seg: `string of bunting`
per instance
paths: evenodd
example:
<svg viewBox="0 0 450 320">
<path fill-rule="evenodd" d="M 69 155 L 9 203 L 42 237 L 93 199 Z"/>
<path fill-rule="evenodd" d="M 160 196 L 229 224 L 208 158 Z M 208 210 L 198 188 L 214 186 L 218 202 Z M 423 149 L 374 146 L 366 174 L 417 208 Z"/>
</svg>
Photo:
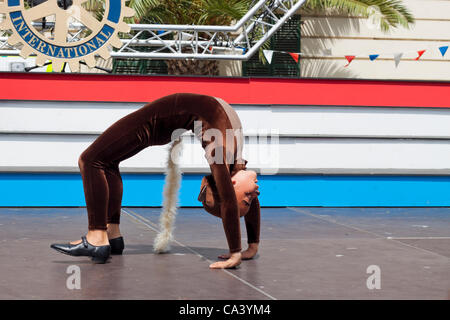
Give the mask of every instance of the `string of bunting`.
<svg viewBox="0 0 450 320">
<path fill-rule="evenodd" d="M 418 61 L 422 57 L 426 51 L 431 51 L 429 47 L 421 50 L 410 51 L 396 52 L 388 54 L 384 53 L 383 55 L 393 55 L 395 65 L 397 68 L 401 60 L 405 53 L 415 52 L 417 56 L 414 60 Z M 297 64 L 299 60 L 299 57 L 306 54 L 299 52 L 290 52 L 274 50 L 263 50 L 264 55 L 267 61 L 271 64 L 274 52 L 289 54 Z M 358 56 L 368 56 L 371 62 L 375 60 L 382 54 L 360 54 L 356 55 L 346 55 L 344 56 L 348 63 L 344 67 L 349 66 L 352 61 Z M 438 47 L 440 53 L 443 58 L 448 50 L 449 46 L 442 46 Z M 328 48 L 322 50 L 323 56 L 332 56 L 332 50 Z M 435 47 L 431 48 L 431 49 L 435 49 Z"/>
</svg>

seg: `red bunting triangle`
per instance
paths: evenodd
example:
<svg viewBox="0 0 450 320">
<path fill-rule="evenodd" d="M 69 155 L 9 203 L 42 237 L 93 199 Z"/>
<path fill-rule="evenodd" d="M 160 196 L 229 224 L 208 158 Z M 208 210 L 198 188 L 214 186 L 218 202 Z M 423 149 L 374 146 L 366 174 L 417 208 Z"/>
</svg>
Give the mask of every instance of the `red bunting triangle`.
<svg viewBox="0 0 450 320">
<path fill-rule="evenodd" d="M 415 59 L 415 60 L 419 60 L 419 58 L 423 55 L 426 50 L 422 50 L 418 51 L 419 56 L 416 58 Z"/>
<path fill-rule="evenodd" d="M 356 56 L 345 56 L 346 60 L 347 58 L 348 64 L 343 67 L 347 67 L 352 61 L 355 57 Z"/>
<path fill-rule="evenodd" d="M 295 63 L 298 63 L 299 55 L 300 54 L 294 53 L 289 53 L 292 58 L 297 62 Z"/>
</svg>

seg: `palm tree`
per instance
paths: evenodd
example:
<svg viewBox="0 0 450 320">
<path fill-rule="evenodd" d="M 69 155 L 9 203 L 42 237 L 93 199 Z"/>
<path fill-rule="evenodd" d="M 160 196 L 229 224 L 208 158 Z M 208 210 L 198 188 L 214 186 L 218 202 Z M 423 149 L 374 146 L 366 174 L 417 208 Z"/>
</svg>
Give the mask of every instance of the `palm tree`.
<svg viewBox="0 0 450 320">
<path fill-rule="evenodd" d="M 235 21 L 240 19 L 248 10 L 253 0 L 130 0 L 128 6 L 136 10 L 136 16 L 125 22 L 157 24 L 176 24 L 199 25 L 230 25 Z M 209 75 L 219 75 L 218 60 L 165 60 L 168 67 L 168 73 L 177 75 L 186 74 Z M 208 38 L 208 35 L 202 34 L 203 38 Z M 185 52 L 190 51 L 186 47 Z"/>
<path fill-rule="evenodd" d="M 243 17 L 256 0 L 130 0 L 128 6 L 136 10 L 136 16 L 125 21 L 129 23 L 172 24 L 219 25 L 229 25 Z M 343 14 L 358 15 L 368 18 L 370 12 L 369 8 L 375 6 L 379 7 L 381 29 L 385 32 L 398 27 L 407 27 L 414 22 L 414 17 L 403 4 L 402 0 L 308 0 L 301 9 L 300 13 L 304 13 L 332 11 Z M 169 74 L 193 74 L 218 75 L 218 60 L 166 60 Z M 265 60 L 260 49 L 260 59 Z M 268 40 L 263 47 L 267 46 Z"/>
</svg>

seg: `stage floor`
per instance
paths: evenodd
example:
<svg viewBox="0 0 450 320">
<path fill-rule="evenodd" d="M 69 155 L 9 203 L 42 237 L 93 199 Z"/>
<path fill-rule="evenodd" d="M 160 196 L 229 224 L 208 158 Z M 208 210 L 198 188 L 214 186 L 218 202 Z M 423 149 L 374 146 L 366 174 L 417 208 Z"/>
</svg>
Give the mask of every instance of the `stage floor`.
<svg viewBox="0 0 450 320">
<path fill-rule="evenodd" d="M 60 254 L 49 247 L 51 243 L 78 239 L 87 232 L 86 208 L 0 208 L 0 299 L 209 299 L 450 299 L 450 208 L 263 208 L 260 251 L 255 259 L 243 262 L 236 270 L 210 270 L 207 266 L 225 252 L 227 247 L 221 221 L 198 208 L 183 208 L 179 210 L 172 249 L 168 254 L 154 254 L 152 246 L 157 227 L 160 208 L 123 208 L 122 229 L 126 247 L 123 256 L 115 256 L 105 265 L 94 264 L 86 257 L 73 257 Z M 67 285 L 75 274 L 69 273 L 71 266 L 79 266 L 81 289 L 69 289 Z M 369 289 L 366 283 L 375 284 L 373 270 L 379 270 L 380 289 Z M 245 226 L 242 219 L 243 249 L 246 244 Z"/>
</svg>

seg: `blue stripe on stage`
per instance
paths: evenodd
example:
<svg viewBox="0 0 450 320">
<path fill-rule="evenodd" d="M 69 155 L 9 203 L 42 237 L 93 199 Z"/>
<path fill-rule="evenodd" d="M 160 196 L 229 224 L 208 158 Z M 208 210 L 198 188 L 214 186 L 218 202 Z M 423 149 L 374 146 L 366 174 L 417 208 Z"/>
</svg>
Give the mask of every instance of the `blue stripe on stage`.
<svg viewBox="0 0 450 320">
<path fill-rule="evenodd" d="M 450 206 L 450 176 L 361 176 L 341 175 L 337 176 L 315 175 L 265 175 L 258 178 L 261 192 L 260 201 L 262 206 L 318 206 L 345 207 L 378 206 L 382 207 L 397 206 Z M 84 196 L 81 175 L 74 173 L 0 173 L 0 206 L 85 206 Z M 160 174 L 122 174 L 124 186 L 123 206 L 160 206 L 162 202 L 162 194 L 164 175 Z M 180 193 L 180 206 L 200 206 L 197 198 L 202 175 L 194 174 L 185 174 L 183 178 L 182 187 Z"/>
</svg>

